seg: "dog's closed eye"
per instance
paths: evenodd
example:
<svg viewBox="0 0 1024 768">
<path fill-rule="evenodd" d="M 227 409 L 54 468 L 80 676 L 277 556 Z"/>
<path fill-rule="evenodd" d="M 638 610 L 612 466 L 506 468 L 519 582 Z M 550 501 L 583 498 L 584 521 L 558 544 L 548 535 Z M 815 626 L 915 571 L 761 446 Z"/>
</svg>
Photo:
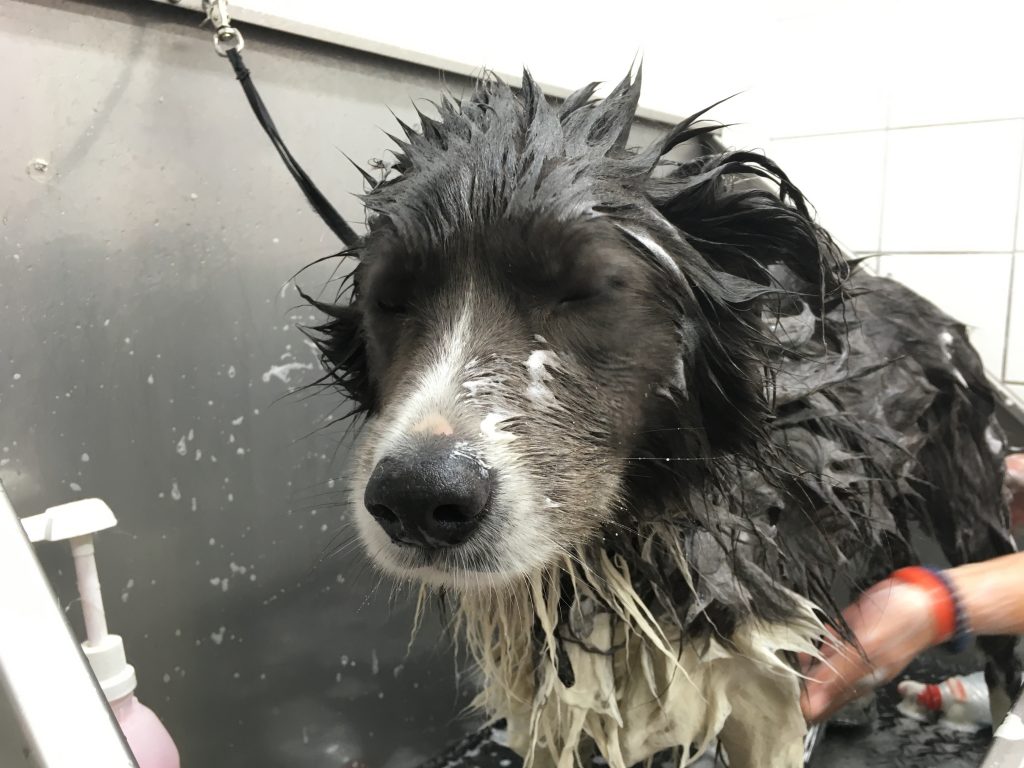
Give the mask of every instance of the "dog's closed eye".
<svg viewBox="0 0 1024 768">
<path fill-rule="evenodd" d="M 598 273 L 589 275 L 574 283 L 567 285 L 557 302 L 558 307 L 568 310 L 583 308 L 588 305 L 596 303 L 604 299 L 610 298 L 618 291 L 625 287 L 626 281 L 618 275 L 610 275 Z"/>
<path fill-rule="evenodd" d="M 383 298 L 377 300 L 376 307 L 379 311 L 385 314 L 395 316 L 403 316 L 408 314 L 408 306 L 402 299 Z"/>
<path fill-rule="evenodd" d="M 586 287 L 575 290 L 569 294 L 562 297 L 558 302 L 559 306 L 564 307 L 581 304 L 595 299 L 601 297 L 601 290 L 597 288 Z"/>
<path fill-rule="evenodd" d="M 409 273 L 390 274 L 385 273 L 376 275 L 368 293 L 369 305 L 381 319 L 395 318 L 400 319 L 412 313 L 416 303 L 417 294 L 415 290 L 416 282 L 416 277 Z"/>
</svg>

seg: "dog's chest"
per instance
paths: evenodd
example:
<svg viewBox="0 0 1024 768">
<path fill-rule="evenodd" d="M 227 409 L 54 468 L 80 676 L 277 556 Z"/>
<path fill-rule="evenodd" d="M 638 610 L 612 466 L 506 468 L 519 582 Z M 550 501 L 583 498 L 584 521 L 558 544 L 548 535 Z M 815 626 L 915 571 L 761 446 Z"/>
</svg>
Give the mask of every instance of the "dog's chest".
<svg viewBox="0 0 1024 768">
<path fill-rule="evenodd" d="M 462 603 L 462 619 L 469 645 L 483 675 L 483 689 L 477 702 L 485 711 L 508 722 L 509 746 L 524 756 L 528 768 L 543 766 L 570 768 L 595 750 L 614 768 L 626 768 L 667 749 L 681 749 L 683 754 L 700 755 L 718 739 L 731 757 L 731 765 L 787 768 L 801 765 L 805 727 L 800 709 L 798 675 L 779 656 L 783 653 L 809 653 L 822 630 L 807 604 L 806 616 L 785 624 L 740 623 L 727 646 L 713 638 L 692 639 L 656 619 L 614 574 L 614 567 L 602 573 L 599 583 L 618 594 L 605 594 L 598 604 L 609 607 L 559 623 L 559 599 L 551 599 L 540 583 L 508 612 L 493 604 Z M 531 616 L 522 606 L 535 608 Z"/>
</svg>

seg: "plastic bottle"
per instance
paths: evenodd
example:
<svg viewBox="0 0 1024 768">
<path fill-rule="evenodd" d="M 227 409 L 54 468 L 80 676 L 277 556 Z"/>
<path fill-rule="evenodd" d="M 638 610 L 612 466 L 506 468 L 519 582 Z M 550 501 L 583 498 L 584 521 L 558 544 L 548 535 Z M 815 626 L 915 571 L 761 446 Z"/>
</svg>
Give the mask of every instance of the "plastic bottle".
<svg viewBox="0 0 1024 768">
<path fill-rule="evenodd" d="M 180 758 L 176 747 L 169 733 L 154 712 L 137 700 L 133 693 L 109 703 L 138 763 L 141 768 L 180 768 Z"/>
<path fill-rule="evenodd" d="M 134 696 L 137 681 L 134 668 L 127 662 L 122 637 L 108 633 L 95 558 L 93 534 L 116 525 L 116 519 L 107 504 L 98 499 L 87 499 L 51 508 L 41 514 L 21 519 L 30 540 L 34 542 L 69 540 L 74 561 L 87 638 L 82 644 L 83 651 L 110 705 L 140 768 L 180 768 L 180 757 L 172 738 L 157 716 Z"/>
<path fill-rule="evenodd" d="M 902 700 L 897 706 L 898 710 L 907 717 L 924 722 L 929 721 L 935 714 L 939 714 L 939 725 L 955 730 L 974 731 L 992 725 L 988 690 L 982 671 L 965 676 L 955 676 L 936 684 L 929 684 L 908 680 L 899 683 L 897 689 Z"/>
</svg>

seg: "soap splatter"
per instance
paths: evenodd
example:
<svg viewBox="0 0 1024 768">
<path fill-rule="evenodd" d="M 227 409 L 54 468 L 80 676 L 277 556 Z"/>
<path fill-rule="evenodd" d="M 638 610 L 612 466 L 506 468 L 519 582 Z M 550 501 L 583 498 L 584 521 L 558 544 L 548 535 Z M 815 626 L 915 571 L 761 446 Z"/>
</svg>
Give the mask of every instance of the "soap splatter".
<svg viewBox="0 0 1024 768">
<path fill-rule="evenodd" d="M 173 481 L 170 493 L 171 497 L 174 501 L 181 501 L 182 495 L 180 489 L 176 480 Z"/>
<path fill-rule="evenodd" d="M 87 463 L 90 461 L 90 457 L 88 453 L 82 453 L 80 458 L 83 463 Z"/>
<path fill-rule="evenodd" d="M 527 389 L 527 397 L 535 402 L 552 403 L 555 398 L 546 384 L 552 377 L 548 368 L 557 368 L 561 365 L 558 355 L 552 352 L 544 350 L 534 350 L 524 364 L 529 370 L 531 382 Z"/>
<path fill-rule="evenodd" d="M 176 448 L 178 455 L 183 456 L 187 455 L 188 449 L 186 437 L 183 435 L 178 442 Z"/>
<path fill-rule="evenodd" d="M 83 491 L 81 485 L 76 482 L 69 482 L 69 489 L 75 492 Z"/>
<path fill-rule="evenodd" d="M 290 377 L 293 372 L 300 370 L 310 370 L 314 368 L 313 363 L 304 363 L 293 362 L 284 364 L 271 366 L 270 369 L 262 374 L 262 381 L 266 383 L 275 378 L 286 384 L 290 383 Z"/>
<path fill-rule="evenodd" d="M 516 439 L 514 435 L 498 428 L 501 423 L 509 418 L 507 415 L 495 412 L 491 412 L 481 420 L 479 428 L 481 434 L 490 439 L 496 441 L 510 441 Z"/>
<path fill-rule="evenodd" d="M 217 632 L 211 633 L 210 638 L 216 645 L 220 645 L 223 642 L 226 630 L 227 627 L 221 626 Z"/>
</svg>

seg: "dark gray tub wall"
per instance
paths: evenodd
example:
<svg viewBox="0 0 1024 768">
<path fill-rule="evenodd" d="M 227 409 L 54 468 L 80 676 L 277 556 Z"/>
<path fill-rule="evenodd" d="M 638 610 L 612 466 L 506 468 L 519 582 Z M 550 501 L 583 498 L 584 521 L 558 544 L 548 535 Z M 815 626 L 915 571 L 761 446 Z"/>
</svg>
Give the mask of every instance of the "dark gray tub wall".
<svg viewBox="0 0 1024 768">
<path fill-rule="evenodd" d="M 315 357 L 294 324 L 311 319 L 292 287 L 281 288 L 296 269 L 339 248 L 306 204 L 251 114 L 226 62 L 212 53 L 211 34 L 193 13 L 152 3 L 8 2 L 0 4 L 0 110 L 5 125 L 0 157 L 0 475 L 22 516 L 80 497 L 99 496 L 111 504 L 121 524 L 98 538 L 99 563 L 112 631 L 122 633 L 139 677 L 138 695 L 164 718 L 189 766 L 328 766 L 358 759 L 372 767 L 402 768 L 434 753 L 473 724 L 460 717 L 451 650 L 439 620 L 429 617 L 408 657 L 412 603 L 380 585 L 355 545 L 317 569 L 317 560 L 339 532 L 343 545 L 353 536 L 344 508 L 344 425 L 306 436 L 345 405 L 336 394 L 280 398 L 315 376 Z M 246 61 L 292 150 L 345 215 L 359 222 L 361 181 L 340 150 L 359 160 L 385 156 L 393 109 L 411 121 L 410 97 L 436 97 L 442 81 L 457 89 L 466 84 L 454 76 L 248 27 Z M 66 546 L 48 544 L 38 550 L 75 622 L 73 572 Z M 330 274 L 330 267 L 306 273 L 301 283 L 316 290 Z"/>
</svg>

